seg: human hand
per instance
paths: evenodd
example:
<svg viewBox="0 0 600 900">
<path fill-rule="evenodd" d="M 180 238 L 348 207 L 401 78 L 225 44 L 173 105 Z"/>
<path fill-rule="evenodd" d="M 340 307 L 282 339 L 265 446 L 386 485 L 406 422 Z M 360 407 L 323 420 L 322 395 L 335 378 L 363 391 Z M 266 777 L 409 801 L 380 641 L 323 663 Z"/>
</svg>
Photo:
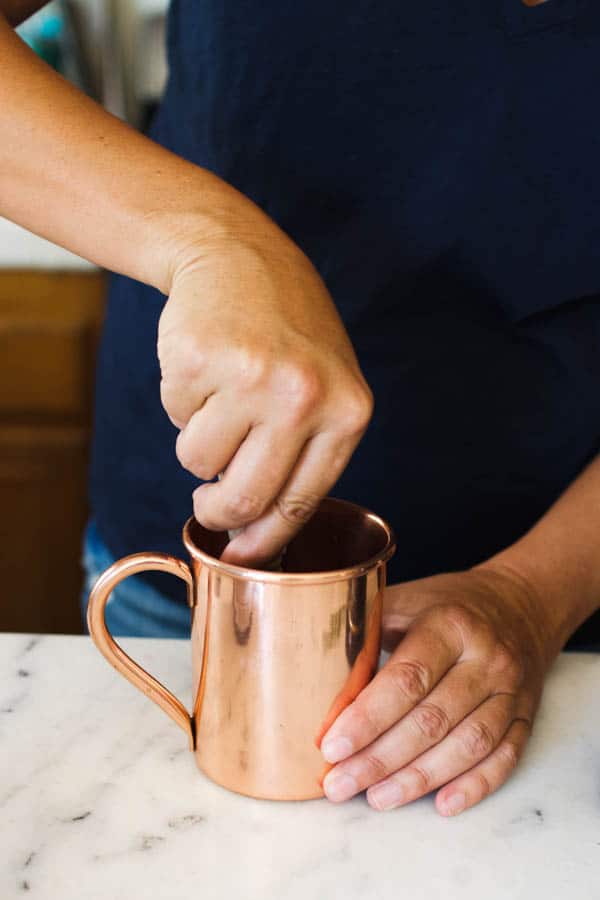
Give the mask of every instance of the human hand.
<svg viewBox="0 0 600 900">
<path fill-rule="evenodd" d="M 224 469 L 226 475 L 218 482 L 201 485 L 194 493 L 194 515 L 209 530 L 244 529 L 225 548 L 224 560 L 256 565 L 273 558 L 308 518 L 345 468 L 370 419 L 372 400 L 347 335 L 324 284 L 307 258 L 272 222 L 248 204 L 229 217 L 236 226 L 190 247 L 174 273 L 169 298 L 160 319 L 158 349 L 162 375 L 161 396 L 165 409 L 180 431 L 176 449 L 181 465 L 208 482 Z"/>
<path fill-rule="evenodd" d="M 542 691 L 544 677 L 551 660 L 550 639 L 541 605 L 530 585 L 513 570 L 484 566 L 389 587 L 386 593 L 384 609 L 384 643 L 388 649 L 397 645 L 386 665 L 340 715 L 324 737 L 321 748 L 327 761 L 336 764 L 323 781 L 327 798 L 338 803 L 367 788 L 368 803 L 378 811 L 398 807 L 439 788 L 436 799 L 437 810 L 444 815 L 454 815 L 475 804 L 502 785 L 514 769 L 526 743 Z"/>
<path fill-rule="evenodd" d="M 161 395 L 165 409 L 180 431 L 176 452 L 185 467 L 206 481 L 226 469 L 222 482 L 200 486 L 194 497 L 195 516 L 206 527 L 225 530 L 244 529 L 225 549 L 224 559 L 252 564 L 271 560 L 304 522 L 343 471 L 370 418 L 372 400 L 347 335 L 323 282 L 304 254 L 254 203 L 214 174 L 157 145 L 102 109 L 46 66 L 17 37 L 0 12 L 0 207 L 3 215 L 106 268 L 148 284 L 168 297 L 159 323 L 158 352 L 162 373 Z"/>
</svg>

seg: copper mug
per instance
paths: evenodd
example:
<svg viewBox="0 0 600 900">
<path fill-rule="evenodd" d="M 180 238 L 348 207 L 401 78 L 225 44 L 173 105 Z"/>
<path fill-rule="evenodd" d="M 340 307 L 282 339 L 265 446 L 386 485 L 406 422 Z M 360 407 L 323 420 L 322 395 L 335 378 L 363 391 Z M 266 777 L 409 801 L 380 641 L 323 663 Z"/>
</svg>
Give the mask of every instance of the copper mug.
<svg viewBox="0 0 600 900">
<path fill-rule="evenodd" d="M 242 794 L 263 799 L 298 800 L 323 796 L 322 782 L 327 767 L 319 750 L 320 741 L 339 713 L 356 697 L 377 670 L 386 564 L 395 549 L 393 532 L 381 518 L 354 504 L 326 497 L 310 521 L 287 546 L 281 571 L 266 571 L 240 567 L 218 560 L 228 540 L 227 534 L 207 531 L 192 517 L 183 528 L 183 540 L 190 557 L 190 564 L 162 553 L 139 553 L 119 560 L 102 574 L 89 594 L 88 629 L 98 648 L 117 670 L 155 702 L 185 731 L 199 768 L 216 783 Z M 194 709 L 191 715 L 171 692 L 130 658 L 112 638 L 105 623 L 104 610 L 112 590 L 124 577 L 149 570 L 167 571 L 186 581 L 192 617 L 191 630 Z"/>
</svg>

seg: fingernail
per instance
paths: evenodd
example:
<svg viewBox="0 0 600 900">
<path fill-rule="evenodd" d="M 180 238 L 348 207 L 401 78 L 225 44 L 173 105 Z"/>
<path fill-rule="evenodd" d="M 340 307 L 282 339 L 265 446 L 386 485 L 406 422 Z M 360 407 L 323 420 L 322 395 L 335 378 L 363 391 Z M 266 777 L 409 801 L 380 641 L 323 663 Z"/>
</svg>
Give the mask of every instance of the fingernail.
<svg viewBox="0 0 600 900">
<path fill-rule="evenodd" d="M 369 789 L 367 793 L 367 797 L 369 804 L 378 810 L 383 811 L 394 808 L 402 802 L 404 792 L 401 786 L 397 782 L 389 781 L 380 784 Z"/>
<path fill-rule="evenodd" d="M 351 798 L 358 792 L 358 786 L 355 778 L 347 774 L 333 775 L 333 777 L 327 776 L 324 781 L 324 787 L 325 793 L 328 799 L 335 802 L 341 802 Z"/>
<path fill-rule="evenodd" d="M 441 808 L 442 813 L 449 816 L 458 814 L 464 810 L 466 806 L 466 796 L 462 793 L 454 793 L 447 797 L 444 801 Z"/>
<path fill-rule="evenodd" d="M 350 739 L 343 737 L 336 737 L 338 738 L 327 739 L 322 743 L 321 751 L 327 762 L 335 763 L 347 758 L 352 752 L 352 745 Z"/>
</svg>

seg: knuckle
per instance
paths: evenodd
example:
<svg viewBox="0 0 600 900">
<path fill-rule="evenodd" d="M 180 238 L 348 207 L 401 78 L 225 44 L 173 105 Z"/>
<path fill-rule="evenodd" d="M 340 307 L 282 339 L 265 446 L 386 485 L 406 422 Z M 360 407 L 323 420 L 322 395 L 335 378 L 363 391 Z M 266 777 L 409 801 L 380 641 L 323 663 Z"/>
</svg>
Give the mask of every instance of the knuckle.
<svg viewBox="0 0 600 900">
<path fill-rule="evenodd" d="M 522 662 L 507 646 L 501 646 L 497 650 L 492 661 L 491 670 L 493 676 L 503 678 L 514 684 L 518 683 L 522 680 L 524 673 L 524 667 Z"/>
<path fill-rule="evenodd" d="M 440 608 L 439 613 L 443 616 L 444 626 L 452 628 L 457 632 L 462 639 L 468 634 L 472 632 L 475 625 L 474 615 L 462 605 L 450 604 Z"/>
<path fill-rule="evenodd" d="M 403 660 L 398 662 L 388 663 L 387 673 L 394 688 L 411 702 L 416 702 L 429 693 L 433 680 L 430 668 L 419 660 Z"/>
<path fill-rule="evenodd" d="M 341 425 L 341 429 L 343 433 L 349 436 L 359 436 L 365 431 L 372 417 L 374 405 L 373 396 L 367 386 L 358 388 L 348 394 L 341 403 L 342 414 Z"/>
<path fill-rule="evenodd" d="M 429 792 L 433 786 L 433 781 L 431 773 L 426 770 L 423 766 L 412 764 L 405 769 L 407 774 L 415 783 L 418 794 L 424 794 Z"/>
<path fill-rule="evenodd" d="M 382 780 L 387 777 L 390 772 L 389 766 L 375 753 L 370 752 L 365 754 L 362 762 L 364 769 L 365 777 L 364 781 L 372 784 Z"/>
<path fill-rule="evenodd" d="M 197 477 L 206 481 L 211 480 L 217 473 L 215 467 L 210 465 L 208 461 L 203 457 L 198 447 L 192 447 L 184 430 L 178 436 L 175 449 L 177 458 L 183 468 L 189 471 Z"/>
<path fill-rule="evenodd" d="M 520 757 L 520 749 L 513 741 L 505 740 L 498 748 L 497 752 L 504 771 L 509 772 L 516 768 Z"/>
<path fill-rule="evenodd" d="M 429 703 L 423 703 L 414 709 L 411 718 L 419 732 L 429 741 L 437 743 L 448 733 L 450 725 L 447 715 L 443 709 L 435 704 Z"/>
<path fill-rule="evenodd" d="M 316 409 L 324 398 L 324 387 L 321 379 L 315 370 L 308 366 L 294 366 L 286 369 L 282 374 L 281 390 L 284 395 L 288 408 L 295 418 L 302 418 Z"/>
<path fill-rule="evenodd" d="M 211 517 L 210 513 L 205 507 L 203 491 L 196 491 L 193 496 L 193 507 L 195 519 L 205 528 L 210 531 L 216 531 L 221 530 L 221 526 L 217 523 L 215 519 Z"/>
<path fill-rule="evenodd" d="M 171 334 L 168 338 L 160 339 L 157 346 L 159 362 L 163 374 L 171 374 L 182 382 L 196 378 L 206 367 L 206 356 L 199 343 L 197 335 L 183 330 L 178 330 L 176 334 Z"/>
<path fill-rule="evenodd" d="M 188 443 L 184 436 L 184 432 L 180 432 L 177 438 L 175 448 L 177 458 L 181 465 L 187 470 L 191 470 L 194 462 Z"/>
<path fill-rule="evenodd" d="M 308 495 L 290 494 L 285 496 L 281 496 L 276 499 L 275 505 L 282 518 L 290 525 L 294 527 L 304 524 L 309 520 L 316 510 L 320 502 L 320 498 L 314 495 Z"/>
<path fill-rule="evenodd" d="M 479 790 L 478 788 L 477 794 L 480 800 L 484 798 L 492 793 L 492 788 L 489 780 L 483 772 L 476 772 L 475 775 Z"/>
<path fill-rule="evenodd" d="M 160 385 L 160 392 L 161 402 L 166 412 L 174 418 L 180 418 L 180 414 L 182 409 L 181 392 L 174 383 L 173 380 L 162 378 Z"/>
<path fill-rule="evenodd" d="M 211 481 L 218 474 L 217 469 L 214 465 L 212 466 L 205 460 L 198 460 L 187 466 L 183 466 L 186 468 L 193 474 L 200 479 L 204 481 Z"/>
<path fill-rule="evenodd" d="M 232 496 L 224 498 L 222 505 L 222 509 L 223 517 L 229 522 L 236 524 L 243 524 L 253 521 L 260 516 L 264 509 L 265 503 L 263 499 L 257 495 L 241 494 L 236 494 Z"/>
<path fill-rule="evenodd" d="M 269 362 L 265 356 L 257 354 L 244 353 L 238 360 L 238 372 L 237 376 L 239 385 L 244 391 L 249 392 L 255 391 L 265 386 L 268 380 L 271 367 Z"/>
<path fill-rule="evenodd" d="M 214 467 L 212 467 L 204 460 L 200 460 L 192 458 L 187 463 L 179 460 L 182 466 L 198 478 L 204 481 L 211 481 L 216 476 L 217 472 Z"/>
<path fill-rule="evenodd" d="M 472 759 L 480 759 L 489 755 L 493 748 L 495 743 L 493 735 L 490 729 L 486 723 L 482 721 L 475 721 L 465 726 L 461 734 L 461 741 L 468 757 Z"/>
<path fill-rule="evenodd" d="M 361 735 L 365 740 L 372 739 L 382 732 L 378 719 L 376 711 L 364 697 L 359 695 L 353 706 L 353 713 L 355 733 Z"/>
</svg>

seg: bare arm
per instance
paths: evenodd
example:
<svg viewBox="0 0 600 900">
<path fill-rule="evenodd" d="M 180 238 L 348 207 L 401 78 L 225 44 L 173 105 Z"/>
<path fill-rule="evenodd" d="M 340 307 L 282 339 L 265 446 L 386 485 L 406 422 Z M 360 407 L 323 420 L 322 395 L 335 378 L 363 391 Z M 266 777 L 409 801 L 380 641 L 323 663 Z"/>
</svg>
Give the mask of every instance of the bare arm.
<svg viewBox="0 0 600 900">
<path fill-rule="evenodd" d="M 285 234 L 247 198 L 215 176 L 158 146 L 103 110 L 39 60 L 13 32 L 6 19 L 0 15 L 0 214 L 98 264 L 156 287 L 169 298 L 161 316 L 158 338 L 162 402 L 173 423 L 181 430 L 176 449 L 182 465 L 207 482 L 226 469 L 222 482 L 202 485 L 194 494 L 194 514 L 207 528 L 244 530 L 227 546 L 230 561 L 258 563 L 274 556 L 309 516 L 343 471 L 370 418 L 371 398 L 349 340 L 327 290 L 310 262 Z"/>
<path fill-rule="evenodd" d="M 474 804 L 502 785 L 514 768 L 528 738 L 542 690 L 544 677 L 554 658 L 575 629 L 600 606 L 600 456 L 588 466 L 540 520 L 524 537 L 485 563 L 467 571 L 444 574 L 388 588 L 384 627 L 391 645 L 398 644 L 388 663 L 366 689 L 338 718 L 322 740 L 326 760 L 337 763 L 323 783 L 330 800 L 344 800 L 367 787 L 370 805 L 382 810 L 401 805 L 439 788 L 437 807 L 444 815 L 453 815 Z"/>
<path fill-rule="evenodd" d="M 188 225 L 195 235 L 212 234 L 227 226 L 228 204 L 238 210 L 241 203 L 250 207 L 250 202 L 209 173 L 163 149 L 102 109 L 38 59 L 0 16 L 0 214 L 102 266 L 149 283 L 167 293 L 171 275 L 170 266 L 177 253 L 176 244 Z"/>
<path fill-rule="evenodd" d="M 482 568 L 503 568 L 515 573 L 531 586 L 538 598 L 538 603 L 544 610 L 547 645 L 550 656 L 555 655 L 580 624 L 600 607 L 600 456 L 598 456 L 579 476 L 533 528 L 519 541 L 489 561 Z"/>
</svg>

